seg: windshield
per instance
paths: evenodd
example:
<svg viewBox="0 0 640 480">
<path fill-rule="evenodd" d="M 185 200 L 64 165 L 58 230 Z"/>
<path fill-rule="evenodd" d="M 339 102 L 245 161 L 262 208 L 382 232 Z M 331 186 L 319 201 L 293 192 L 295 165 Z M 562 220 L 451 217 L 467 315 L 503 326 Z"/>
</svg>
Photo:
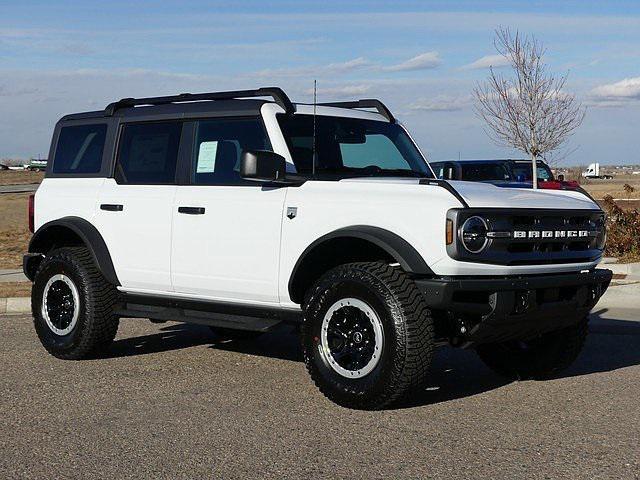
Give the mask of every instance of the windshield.
<svg viewBox="0 0 640 480">
<path fill-rule="evenodd" d="M 317 175 L 335 177 L 372 176 L 404 176 L 433 178 L 432 173 L 418 150 L 404 130 L 398 124 L 379 121 L 340 117 L 316 116 L 316 154 L 315 171 Z M 313 141 L 314 117 L 310 115 L 301 115 L 278 115 L 278 120 L 292 156 L 297 172 L 306 175 L 313 174 Z"/>
<path fill-rule="evenodd" d="M 481 181 L 502 180 L 511 180 L 511 175 L 506 165 L 502 163 L 483 163 L 469 162 L 461 164 L 462 172 L 462 179 L 465 180 Z"/>
<path fill-rule="evenodd" d="M 515 177 L 524 181 L 532 181 L 532 166 L 531 162 L 514 162 L 512 169 Z M 539 162 L 537 164 L 537 174 L 538 180 L 543 181 L 553 181 L 553 175 L 549 167 L 545 163 Z"/>
</svg>

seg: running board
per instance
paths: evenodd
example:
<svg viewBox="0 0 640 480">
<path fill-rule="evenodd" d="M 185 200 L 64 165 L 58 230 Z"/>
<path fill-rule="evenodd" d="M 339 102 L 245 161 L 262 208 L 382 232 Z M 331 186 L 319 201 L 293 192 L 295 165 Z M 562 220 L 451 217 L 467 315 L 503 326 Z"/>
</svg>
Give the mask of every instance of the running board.
<svg viewBox="0 0 640 480">
<path fill-rule="evenodd" d="M 196 300 L 123 293 L 120 303 L 116 308 L 115 313 L 121 317 L 148 318 L 155 321 L 173 321 L 198 324 L 210 326 L 263 332 L 270 330 L 280 323 L 299 323 L 302 319 L 301 311 L 280 308 L 222 302 Z"/>
</svg>

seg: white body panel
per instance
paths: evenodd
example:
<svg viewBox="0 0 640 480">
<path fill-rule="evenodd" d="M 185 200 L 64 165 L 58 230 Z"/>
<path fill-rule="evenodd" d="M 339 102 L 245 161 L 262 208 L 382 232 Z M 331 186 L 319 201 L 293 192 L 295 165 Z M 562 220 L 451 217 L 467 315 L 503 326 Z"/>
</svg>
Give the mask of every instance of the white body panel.
<svg viewBox="0 0 640 480">
<path fill-rule="evenodd" d="M 37 189 L 35 196 L 35 212 L 34 225 L 36 230 L 47 222 L 69 216 L 79 217 L 93 224 L 100 190 L 105 180 L 104 178 L 63 178 L 49 179 L 45 178 Z"/>
<path fill-rule="evenodd" d="M 172 221 L 172 208 L 176 187 L 168 185 L 118 185 L 114 179 L 106 179 L 100 194 L 98 204 L 123 204 L 123 212 L 103 211 L 97 206 L 95 224 L 102 235 L 109 250 L 119 280 L 124 290 L 140 290 L 166 292 L 172 290 L 170 271 Z"/>
<path fill-rule="evenodd" d="M 228 301 L 250 301 L 260 303 L 278 303 L 278 270 L 280 255 L 281 226 L 286 188 L 264 188 L 257 186 L 178 186 L 173 211 L 174 218 L 173 253 L 171 263 L 174 290 L 178 293 L 195 295 L 212 299 Z M 178 214 L 178 206 L 205 207 L 204 215 Z"/>
<path fill-rule="evenodd" d="M 501 208 L 527 208 L 560 209 L 595 209 L 599 208 L 593 201 L 580 192 L 567 190 L 557 190 L 517 188 L 503 188 L 488 183 L 461 181 L 448 181 L 464 199 L 470 207 Z"/>
</svg>

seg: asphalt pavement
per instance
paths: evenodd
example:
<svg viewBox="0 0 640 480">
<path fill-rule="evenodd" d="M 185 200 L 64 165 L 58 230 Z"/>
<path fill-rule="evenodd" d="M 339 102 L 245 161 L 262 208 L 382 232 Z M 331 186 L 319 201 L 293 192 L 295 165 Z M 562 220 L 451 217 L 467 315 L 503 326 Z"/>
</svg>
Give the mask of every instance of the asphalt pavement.
<svg viewBox="0 0 640 480">
<path fill-rule="evenodd" d="M 0 316 L 0 405 L 0 478 L 355 478 L 590 478 L 639 479 L 640 471 L 640 322 L 616 319 L 612 309 L 595 314 L 587 346 L 577 363 L 557 380 L 506 383 L 489 371 L 471 351 L 438 350 L 428 389 L 395 408 L 379 412 L 354 411 L 338 407 L 322 397 L 307 377 L 295 333 L 286 328 L 250 341 L 221 342 L 206 328 L 175 323 L 153 324 L 145 320 L 124 319 L 115 343 L 106 358 L 82 361 L 60 361 L 48 355 L 39 344 L 28 316 Z M 614 319 L 599 319 L 605 312 Z"/>
</svg>

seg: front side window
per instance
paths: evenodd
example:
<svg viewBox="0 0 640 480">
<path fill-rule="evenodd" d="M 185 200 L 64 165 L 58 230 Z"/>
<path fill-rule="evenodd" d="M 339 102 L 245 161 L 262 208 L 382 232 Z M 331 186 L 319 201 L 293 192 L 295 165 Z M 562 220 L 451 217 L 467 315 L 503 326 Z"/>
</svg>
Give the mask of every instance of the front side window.
<svg viewBox="0 0 640 480">
<path fill-rule="evenodd" d="M 246 183 L 240 176 L 240 159 L 243 151 L 254 150 L 270 150 L 271 146 L 260 119 L 256 118 L 244 119 L 221 119 L 198 121 L 196 127 L 196 139 L 192 171 L 192 183 L 199 185 L 241 184 Z M 247 183 L 255 185 L 255 181 Z"/>
<path fill-rule="evenodd" d="M 182 122 L 149 122 L 151 123 L 127 124 L 123 128 L 120 140 L 118 158 L 115 174 L 116 181 L 121 184 L 173 184 L 175 180 L 176 166 L 182 126 Z"/>
<path fill-rule="evenodd" d="M 353 118 L 317 116 L 315 123 L 315 172 L 320 176 L 399 176 L 432 177 L 432 174 L 421 155 L 402 127 L 394 123 Z M 278 120 L 290 150 L 298 173 L 308 175 L 314 170 L 314 150 L 313 146 L 314 120 L 311 115 L 279 115 Z"/>
<path fill-rule="evenodd" d="M 92 174 L 99 173 L 101 169 L 104 148 L 107 128 L 107 124 L 71 126 L 61 128 L 54 157 L 52 172 L 56 174 Z"/>
</svg>

